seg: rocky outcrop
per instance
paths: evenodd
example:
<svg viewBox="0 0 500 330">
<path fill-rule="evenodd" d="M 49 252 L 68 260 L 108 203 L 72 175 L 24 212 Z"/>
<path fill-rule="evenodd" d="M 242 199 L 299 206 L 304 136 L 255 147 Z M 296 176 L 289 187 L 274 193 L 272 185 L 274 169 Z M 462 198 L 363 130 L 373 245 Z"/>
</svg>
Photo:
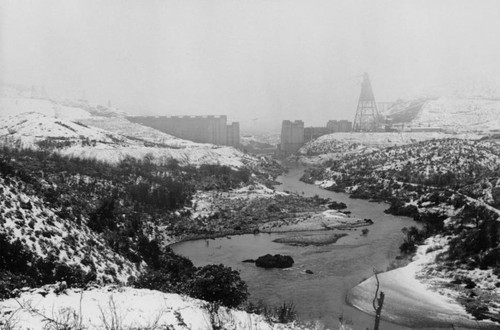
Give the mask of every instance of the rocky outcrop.
<svg viewBox="0 0 500 330">
<path fill-rule="evenodd" d="M 255 263 L 257 267 L 268 268 L 288 268 L 292 266 L 294 262 L 293 257 L 278 254 L 274 255 L 268 254 L 260 257 L 255 260 Z"/>
<path fill-rule="evenodd" d="M 338 210 L 342 210 L 347 208 L 347 205 L 345 203 L 341 202 L 338 202 L 334 201 L 327 206 L 331 209 Z"/>
</svg>

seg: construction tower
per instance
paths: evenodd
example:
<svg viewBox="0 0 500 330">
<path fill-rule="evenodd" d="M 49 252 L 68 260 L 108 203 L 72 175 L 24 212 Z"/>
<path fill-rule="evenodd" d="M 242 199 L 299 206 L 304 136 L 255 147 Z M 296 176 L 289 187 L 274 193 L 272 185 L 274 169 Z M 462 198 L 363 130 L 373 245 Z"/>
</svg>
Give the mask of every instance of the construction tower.
<svg viewBox="0 0 500 330">
<path fill-rule="evenodd" d="M 361 93 L 359 99 L 353 127 L 353 132 L 365 132 L 376 131 L 378 127 L 379 116 L 374 96 L 368 74 L 364 72 L 363 80 L 361 88 Z"/>
</svg>

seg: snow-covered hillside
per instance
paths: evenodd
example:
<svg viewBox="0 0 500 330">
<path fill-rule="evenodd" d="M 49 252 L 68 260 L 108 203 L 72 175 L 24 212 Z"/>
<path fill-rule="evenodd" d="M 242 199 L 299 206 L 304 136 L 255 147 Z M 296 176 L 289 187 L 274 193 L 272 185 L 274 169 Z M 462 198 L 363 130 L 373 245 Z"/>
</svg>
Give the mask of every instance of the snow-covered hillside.
<svg viewBox="0 0 500 330">
<path fill-rule="evenodd" d="M 408 129 L 422 127 L 438 127 L 445 130 L 455 132 L 475 131 L 486 132 L 500 130 L 500 100 L 488 99 L 474 99 L 460 98 L 440 97 L 436 99 L 428 99 L 422 102 L 419 110 L 408 106 L 408 103 L 400 103 L 391 108 L 385 115 L 402 118 L 406 116 L 409 119 L 402 121 Z M 410 114 L 413 110 L 415 112 Z M 400 121 L 395 120 L 396 123 Z"/>
<path fill-rule="evenodd" d="M 357 153 L 345 154 L 337 160 L 333 161 L 330 167 L 325 169 L 322 176 L 315 178 L 319 180 L 328 180 L 339 181 L 344 179 L 352 185 L 355 181 L 348 181 L 352 178 L 360 179 L 359 171 L 369 178 L 377 176 L 386 179 L 390 178 L 399 182 L 424 183 L 431 186 L 436 185 L 440 186 L 453 184 L 454 189 L 465 189 L 467 193 L 488 203 L 494 203 L 491 193 L 491 189 L 496 186 L 497 176 L 500 170 L 500 145 L 497 141 L 483 140 L 479 141 L 460 139 L 444 139 L 425 141 L 407 145 L 390 147 L 370 153 Z M 491 183 L 487 184 L 487 179 L 491 180 Z M 473 185 L 466 189 L 466 185 Z"/>
<path fill-rule="evenodd" d="M 125 115 L 122 112 L 114 108 L 108 108 L 103 106 L 90 104 L 84 101 L 70 101 L 66 100 L 56 101 L 50 99 L 40 98 L 10 97 L 0 97 L 0 116 L 15 115 L 26 112 L 37 112 L 45 115 L 62 119 L 73 120 L 78 120 L 87 118 L 91 118 L 95 116 L 104 116 L 108 117 L 115 116 L 117 117 Z"/>
<path fill-rule="evenodd" d="M 176 159 L 182 165 L 219 164 L 233 167 L 256 166 L 261 162 L 256 158 L 230 147 L 202 144 L 180 139 L 153 129 L 129 122 L 114 109 L 100 106 L 92 106 L 80 101 L 68 101 L 60 102 L 44 99 L 35 99 L 19 97 L 2 97 L 0 101 L 0 116 L 2 120 L 0 127 L 0 144 L 20 148 L 49 149 L 68 156 L 87 158 L 91 158 L 115 164 L 128 157 L 143 159 L 146 155 L 152 160 L 158 163 L 165 163 L 172 159 Z"/>
<path fill-rule="evenodd" d="M 418 127 L 438 127 L 445 130 L 455 132 L 476 131 L 487 132 L 500 130 L 500 84 L 498 80 L 488 79 L 484 77 L 473 77 L 446 85 L 430 88 L 399 100 L 394 106 L 390 107 L 384 115 L 392 119 L 394 123 L 403 123 L 407 129 Z"/>
<path fill-rule="evenodd" d="M 21 245 L 39 258 L 48 258 L 58 264 L 73 265 L 82 269 L 85 273 L 94 272 L 99 282 L 112 282 L 119 281 L 126 284 L 129 277 L 139 275 L 139 270 L 135 265 L 110 249 L 103 239 L 85 225 L 87 219 L 75 219 L 71 221 L 58 215 L 61 210 L 52 209 L 46 205 L 46 201 L 31 193 L 32 188 L 24 182 L 11 177 L 0 177 L 0 232 L 10 241 L 20 240 Z"/>
<path fill-rule="evenodd" d="M 407 276 L 423 281 L 419 278 L 424 275 L 424 283 L 432 284 L 442 294 L 444 288 L 446 295 L 440 300 L 452 298 L 463 305 L 466 311 L 478 319 L 490 319 L 495 322 L 499 322 L 500 298 L 500 259 L 498 253 L 500 248 L 498 236 L 500 225 L 500 145 L 496 139 L 471 140 L 452 139 L 426 141 L 405 145 L 382 148 L 370 153 L 353 153 L 341 155 L 336 159 L 321 167 L 309 169 L 302 179 L 307 182 L 321 184 L 329 190 L 347 192 L 353 197 L 391 203 L 386 213 L 402 216 L 410 216 L 421 223 L 421 228 L 413 227 L 406 234 L 405 242 L 399 247 L 402 253 L 413 253 L 426 238 L 432 237 L 441 243 L 424 247 L 425 255 L 439 249 L 438 255 L 421 269 L 414 263 L 405 268 L 381 276 L 380 283 L 388 285 L 387 291 L 393 296 L 412 283 L 422 286 L 418 281 L 406 281 Z M 368 285 L 375 283 L 373 278 L 353 291 L 358 298 L 364 295 L 363 303 L 353 301 L 354 305 L 366 310 L 366 306 L 371 306 L 371 298 L 367 299 Z M 439 297 L 422 290 L 408 293 L 415 300 L 419 300 L 420 295 Z M 451 310 L 446 307 L 443 316 Z M 499 328 L 497 323 L 492 328 Z"/>
<path fill-rule="evenodd" d="M 298 151 L 302 155 L 317 155 L 335 153 L 339 153 L 343 154 L 351 152 L 369 152 L 379 148 L 383 148 L 391 146 L 399 146 L 428 140 L 450 138 L 469 139 L 476 140 L 483 136 L 473 133 L 451 134 L 436 132 L 419 133 L 405 132 L 398 133 L 394 132 L 374 132 L 370 133 L 335 133 L 322 136 L 315 140 L 309 142 Z"/>
<path fill-rule="evenodd" d="M 133 123 L 126 119 L 117 117 L 111 119 L 104 117 L 93 116 L 93 117 L 79 120 L 80 123 L 93 127 L 124 136 L 132 140 L 141 140 L 152 144 L 156 144 L 167 147 L 176 148 L 188 148 L 199 147 L 199 148 L 211 146 L 212 145 L 203 144 L 181 139 L 155 129 L 135 123 Z"/>
</svg>

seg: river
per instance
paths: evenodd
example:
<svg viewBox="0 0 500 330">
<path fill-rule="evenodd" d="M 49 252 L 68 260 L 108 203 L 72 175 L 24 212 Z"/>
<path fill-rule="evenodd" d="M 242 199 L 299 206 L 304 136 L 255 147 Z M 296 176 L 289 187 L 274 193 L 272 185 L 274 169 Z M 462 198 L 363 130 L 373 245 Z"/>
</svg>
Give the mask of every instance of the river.
<svg viewBox="0 0 500 330">
<path fill-rule="evenodd" d="M 244 235 L 208 240 L 198 240 L 178 243 L 172 246 L 175 252 L 190 258 L 196 266 L 221 263 L 240 271 L 242 277 L 248 285 L 251 301 L 256 302 L 260 300 L 270 304 L 286 301 L 294 303 L 301 319 L 306 320 L 320 319 L 329 329 L 337 329 L 340 317 L 351 322 L 351 327 L 355 329 L 373 328 L 373 316 L 364 313 L 345 303 L 346 292 L 363 280 L 373 275 L 373 268 L 383 272 L 389 267 L 398 253 L 398 248 L 404 239 L 400 229 L 416 224 L 411 218 L 388 215 L 383 212 L 388 206 L 383 203 L 372 203 L 365 200 L 351 199 L 347 194 L 331 192 L 299 181 L 304 169 L 297 168 L 278 178 L 281 185 L 276 186 L 277 190 L 295 192 L 308 196 L 316 195 L 346 203 L 353 217 L 370 218 L 375 223 L 368 227 L 369 233 L 365 236 L 361 235 L 361 229 L 342 232 L 349 234 L 333 244 L 319 247 L 297 247 L 271 242 L 276 238 L 297 233 Z M 296 261 L 292 269 L 261 269 L 250 263 L 241 263 L 246 259 L 254 259 L 266 253 L 291 255 Z M 382 321 L 380 328 L 385 330 L 408 329 L 402 326 Z M 313 274 L 304 273 L 306 269 L 311 270 Z"/>
</svg>

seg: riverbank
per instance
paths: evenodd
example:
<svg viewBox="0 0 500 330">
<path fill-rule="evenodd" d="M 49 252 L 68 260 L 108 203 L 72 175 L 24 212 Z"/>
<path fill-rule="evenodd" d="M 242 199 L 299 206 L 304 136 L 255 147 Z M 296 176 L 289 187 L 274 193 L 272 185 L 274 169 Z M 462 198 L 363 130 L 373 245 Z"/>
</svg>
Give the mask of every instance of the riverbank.
<svg viewBox="0 0 500 330">
<path fill-rule="evenodd" d="M 203 239 L 211 239 L 249 234 L 264 233 L 306 232 L 336 230 L 351 230 L 372 224 L 371 220 L 352 217 L 346 212 L 329 209 L 330 199 L 317 197 L 305 197 L 298 194 L 273 190 L 259 184 L 256 184 L 225 192 L 215 191 L 201 191 L 196 194 L 192 202 L 192 207 L 184 212 L 190 215 L 171 226 L 160 227 L 161 240 L 166 245 L 170 245 L 184 241 Z M 323 243 L 328 245 L 328 241 L 335 243 L 329 239 Z"/>
<path fill-rule="evenodd" d="M 475 320 L 471 315 L 467 313 L 464 307 L 457 302 L 454 292 L 445 288 L 444 283 L 438 283 L 431 277 L 426 275 L 427 267 L 434 263 L 437 256 L 442 252 L 439 247 L 443 248 L 445 237 L 434 237 L 427 240 L 425 245 L 420 245 L 412 262 L 405 266 L 377 275 L 380 282 L 380 291 L 384 292 L 385 298 L 382 313 L 382 318 L 398 324 L 414 328 L 447 327 L 452 326 L 471 329 L 498 329 L 498 325 L 492 322 Z M 377 285 L 375 275 L 355 287 L 350 291 L 346 298 L 349 304 L 369 314 L 374 314 L 372 303 Z M 448 282 L 453 279 L 449 278 Z"/>
<path fill-rule="evenodd" d="M 296 306 L 300 318 L 304 320 L 319 320 L 330 329 L 338 329 L 340 315 L 352 329 L 365 329 L 373 326 L 373 317 L 347 304 L 344 299 L 347 291 L 358 284 L 362 279 L 370 276 L 374 266 L 384 269 L 390 268 L 396 254 L 395 252 L 402 241 L 401 228 L 409 226 L 414 222 L 410 219 L 388 215 L 383 212 L 388 206 L 382 204 L 350 199 L 347 194 L 332 192 L 298 181 L 304 170 L 292 168 L 289 172 L 277 179 L 281 184 L 275 187 L 276 191 L 294 194 L 303 197 L 312 197 L 317 195 L 324 200 L 332 200 L 346 204 L 351 219 L 373 219 L 373 224 L 368 227 L 361 227 L 348 230 L 329 230 L 298 232 L 279 232 L 255 235 L 242 235 L 218 238 L 214 240 L 201 240 L 179 243 L 172 247 L 176 253 L 190 258 L 196 266 L 222 263 L 239 271 L 249 288 L 251 302 L 262 300 L 269 304 L 279 304 L 285 301 L 293 302 Z M 293 268 L 285 270 L 264 270 L 241 261 L 247 259 L 252 259 L 269 253 L 293 256 L 295 263 Z M 300 236 L 304 238 L 317 236 L 320 240 L 332 234 L 348 234 L 333 244 L 299 246 L 273 242 L 277 239 Z M 385 330 L 400 330 L 408 328 L 381 320 L 381 328 Z M 311 270 L 314 274 L 308 274 L 304 270 Z"/>
<path fill-rule="evenodd" d="M 500 150 L 498 144 L 485 141 L 464 141 L 453 139 L 414 144 L 382 150 L 376 153 L 342 156 L 326 165 L 308 170 L 301 180 L 310 183 L 315 183 L 333 191 L 345 191 L 353 198 L 386 201 L 391 204 L 385 213 L 414 218 L 422 227 L 405 230 L 406 239 L 400 250 L 411 255 L 426 238 L 446 237 L 439 256 L 426 266 L 425 275 L 420 279 L 426 283 L 431 281 L 442 285 L 432 287 L 434 291 L 445 292 L 470 315 L 478 320 L 487 319 L 500 324 L 500 242 L 498 234 L 500 230 L 499 190 L 498 167 L 500 163 Z"/>
</svg>

